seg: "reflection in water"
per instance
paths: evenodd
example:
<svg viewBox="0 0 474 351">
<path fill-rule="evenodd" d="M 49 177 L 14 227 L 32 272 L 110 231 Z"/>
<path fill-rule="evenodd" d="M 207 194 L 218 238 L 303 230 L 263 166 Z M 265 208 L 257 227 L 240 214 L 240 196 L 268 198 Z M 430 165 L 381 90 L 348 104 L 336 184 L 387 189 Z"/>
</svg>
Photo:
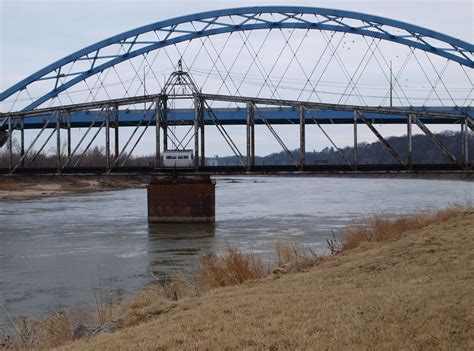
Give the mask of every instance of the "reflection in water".
<svg viewBox="0 0 474 351">
<path fill-rule="evenodd" d="M 204 252 L 210 252 L 214 250 L 215 223 L 148 223 L 148 243 L 149 271 L 153 276 L 161 281 L 168 279 L 170 275 L 178 273 L 191 277 L 197 268 L 199 260 Z"/>
<path fill-rule="evenodd" d="M 206 238 L 215 236 L 215 223 L 149 223 L 148 226 L 149 236 L 150 240 L 169 239 L 178 240 L 196 238 Z"/>
</svg>

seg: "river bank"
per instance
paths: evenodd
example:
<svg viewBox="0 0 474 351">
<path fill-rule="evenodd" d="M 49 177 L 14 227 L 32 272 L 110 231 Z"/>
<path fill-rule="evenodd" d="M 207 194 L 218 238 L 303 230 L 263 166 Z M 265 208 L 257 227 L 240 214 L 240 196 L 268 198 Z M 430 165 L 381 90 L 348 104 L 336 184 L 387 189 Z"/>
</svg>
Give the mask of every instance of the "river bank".
<svg viewBox="0 0 474 351">
<path fill-rule="evenodd" d="M 273 349 L 418 349 L 472 349 L 474 345 L 474 309 L 471 301 L 474 288 L 474 268 L 471 261 L 474 256 L 474 211 L 471 207 L 443 210 L 434 214 L 418 214 L 402 217 L 395 221 L 388 219 L 366 221 L 363 227 L 349 227 L 342 242 L 332 248 L 341 252 L 334 256 L 316 258 L 294 270 L 281 267 L 263 279 L 254 279 L 240 285 L 195 292 L 187 297 L 171 290 L 145 290 L 119 309 L 111 324 L 106 322 L 113 317 L 102 310 L 104 325 L 96 336 L 87 335 L 78 340 L 62 346 L 61 350 L 127 350 L 139 347 L 144 350 L 167 349 Z M 63 337 L 66 342 L 77 330 L 73 330 L 65 315 L 57 314 L 41 330 L 51 336 Z M 216 266 L 215 261 L 205 270 Z"/>
<path fill-rule="evenodd" d="M 145 188 L 150 181 L 151 175 L 129 175 L 113 174 L 108 176 L 86 175 L 28 175 L 0 176 L 0 201 L 28 200 L 42 198 L 70 195 L 109 190 L 131 188 Z M 277 175 L 280 177 L 296 177 L 294 176 L 325 178 L 325 177 L 340 178 L 396 179 L 450 180 L 469 181 L 474 181 L 474 172 L 456 172 L 426 173 L 423 172 L 419 173 L 376 173 L 328 174 L 292 173 Z M 227 176 L 221 175 L 220 178 L 227 178 Z M 266 177 L 266 175 L 260 175 L 260 177 Z"/>
<path fill-rule="evenodd" d="M 142 314 L 140 322 L 119 330 L 69 344 L 62 350 L 124 350 L 139 347 L 144 350 L 159 349 L 297 349 L 443 349 L 472 349 L 474 345 L 474 308 L 472 304 L 472 295 L 474 291 L 474 268 L 471 263 L 474 252 L 474 211 L 470 210 L 458 214 L 453 217 L 404 234 L 399 239 L 364 243 L 342 254 L 320 260 L 307 272 L 283 275 L 273 275 L 262 281 L 253 281 L 242 285 L 212 290 L 199 297 L 182 299 L 176 302 L 159 300 L 134 308 L 135 316 Z"/>
<path fill-rule="evenodd" d="M 123 175 L 103 176 L 81 175 L 39 175 L 35 176 L 21 175 L 5 176 L 0 177 L 0 201 L 5 201 L 26 200 L 50 197 L 71 195 L 125 188 L 144 188 L 150 182 L 150 176 L 133 176 Z"/>
</svg>

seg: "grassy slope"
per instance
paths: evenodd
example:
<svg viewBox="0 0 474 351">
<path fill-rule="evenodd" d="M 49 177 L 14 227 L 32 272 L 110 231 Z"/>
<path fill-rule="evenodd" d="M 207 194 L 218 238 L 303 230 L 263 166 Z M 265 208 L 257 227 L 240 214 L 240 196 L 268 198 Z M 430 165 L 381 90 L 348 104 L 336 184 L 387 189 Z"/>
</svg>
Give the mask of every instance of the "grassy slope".
<svg viewBox="0 0 474 351">
<path fill-rule="evenodd" d="M 216 289 L 200 297 L 165 303 L 161 301 L 147 310 L 153 316 L 149 321 L 108 334 L 99 335 L 90 339 L 69 344 L 63 349 L 114 350 L 172 348 L 183 349 L 338 349 L 474 349 L 474 211 L 459 215 L 445 223 L 434 224 L 417 231 L 410 232 L 399 240 L 367 244 L 335 257 L 326 258 L 308 272 L 284 275 L 235 287 Z"/>
</svg>

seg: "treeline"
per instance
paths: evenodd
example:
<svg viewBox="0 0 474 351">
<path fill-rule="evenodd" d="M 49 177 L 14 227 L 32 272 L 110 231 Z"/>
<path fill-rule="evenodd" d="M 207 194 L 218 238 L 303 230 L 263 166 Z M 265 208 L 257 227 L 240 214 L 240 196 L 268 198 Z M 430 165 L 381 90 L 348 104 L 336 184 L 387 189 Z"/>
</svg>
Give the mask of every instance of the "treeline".
<svg viewBox="0 0 474 351">
<path fill-rule="evenodd" d="M 61 152 L 61 165 L 69 167 L 77 166 L 80 167 L 106 167 L 106 156 L 105 147 L 100 147 L 98 146 L 92 147 L 86 152 L 82 154 L 79 151 L 68 160 L 67 153 L 63 151 L 66 149 L 64 144 L 62 148 L 63 152 Z M 38 153 L 38 150 L 32 150 L 27 155 L 23 161 L 25 167 L 43 167 L 48 168 L 53 167 L 57 167 L 57 154 L 51 149 L 49 153 L 43 151 Z M 126 166 L 154 166 L 154 157 L 138 157 L 124 153 L 123 152 L 115 166 L 119 166 L 126 161 Z M 0 151 L 0 168 L 4 168 L 8 167 L 9 157 L 6 145 Z M 13 165 L 17 164 L 21 159 L 21 154 L 19 145 L 15 142 L 13 146 Z M 114 155 L 111 154 L 111 161 L 112 165 L 115 161 Z"/>
<path fill-rule="evenodd" d="M 413 150 L 413 162 L 417 164 L 428 164 L 451 163 L 446 155 L 425 135 L 414 135 L 412 138 Z M 305 152 L 305 163 L 309 165 L 312 164 L 346 164 L 346 160 L 352 163 L 353 157 L 353 147 L 345 147 L 339 150 L 339 151 L 333 147 L 327 147 L 320 151 Z M 393 157 L 379 141 L 371 143 L 358 143 L 358 164 L 393 164 L 398 162 Z M 291 151 L 293 159 L 284 151 L 273 153 L 263 157 L 255 157 L 255 165 L 285 165 L 292 164 L 300 159 L 300 151 L 298 149 Z M 435 135 L 457 159 L 461 159 L 461 140 L 459 132 L 449 131 L 444 131 Z M 408 148 L 406 135 L 399 137 L 390 137 L 386 139 L 393 148 L 400 156 L 403 161 L 407 161 Z M 235 165 L 241 163 L 235 155 L 228 157 L 222 157 L 217 159 L 218 165 Z M 474 159 L 474 136 L 471 131 L 469 141 L 469 150 L 471 151 L 469 157 L 471 163 Z"/>
<path fill-rule="evenodd" d="M 425 135 L 414 135 L 412 139 L 413 145 L 413 163 L 420 164 L 451 163 L 445 154 Z M 338 150 L 333 147 L 327 147 L 320 151 L 307 152 L 305 156 L 306 164 L 345 164 L 346 160 L 352 163 L 353 157 L 353 147 L 346 147 Z M 380 142 L 358 144 L 358 164 L 392 164 L 397 162 Z M 84 155 L 75 155 L 67 166 L 77 165 L 83 167 L 105 167 L 106 163 L 105 148 L 96 146 L 87 151 Z M 292 151 L 293 158 L 283 151 L 265 156 L 256 156 L 255 165 L 286 165 L 293 164 L 299 160 L 301 152 L 297 149 Z M 57 167 L 57 158 L 54 152 L 39 152 L 31 151 L 24 161 L 26 167 Z M 445 131 L 435 135 L 457 159 L 461 159 L 461 140 L 459 132 Z M 155 156 L 136 156 L 123 154 L 116 163 L 118 167 L 126 160 L 126 166 L 154 166 Z M 390 137 L 386 139 L 404 161 L 407 162 L 407 140 L 405 135 L 401 137 Z M 220 166 L 241 164 L 241 160 L 235 156 L 206 158 L 206 165 Z M 0 167 L 8 167 L 8 152 L 5 144 L 0 150 Z M 474 138 L 472 131 L 469 139 L 470 163 L 474 161 Z M 15 141 L 13 160 L 15 164 L 20 160 L 20 147 Z M 61 156 L 63 166 L 67 160 L 67 155 L 63 152 Z M 110 155 L 113 163 L 115 155 Z"/>
</svg>

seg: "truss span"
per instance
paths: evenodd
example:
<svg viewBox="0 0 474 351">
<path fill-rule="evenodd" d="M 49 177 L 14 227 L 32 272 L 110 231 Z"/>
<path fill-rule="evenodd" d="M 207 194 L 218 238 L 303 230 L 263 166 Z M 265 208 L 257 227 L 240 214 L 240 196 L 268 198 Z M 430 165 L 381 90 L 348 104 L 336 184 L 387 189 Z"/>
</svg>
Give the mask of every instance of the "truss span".
<svg viewBox="0 0 474 351">
<path fill-rule="evenodd" d="M 31 110 L 37 108 L 73 86 L 114 66 L 138 56 L 175 44 L 201 38 L 227 33 L 268 29 L 295 29 L 316 30 L 347 33 L 393 42 L 439 56 L 468 68 L 474 68 L 474 46 L 468 42 L 428 29 L 407 23 L 382 17 L 347 11 L 312 7 L 271 6 L 267 7 L 250 7 L 219 10 L 188 15 L 154 23 L 125 32 L 91 45 L 49 65 L 7 89 L 0 96 L 0 102 L 15 94 L 22 91 L 39 82 L 49 82 L 50 86 L 22 110 Z M 69 64 L 81 62 L 84 69 L 72 72 L 65 69 Z M 144 40 L 144 35 L 152 32 L 156 34 L 156 40 Z M 114 47 L 121 48 L 121 53 L 109 54 L 107 50 Z M 265 13 L 274 15 L 272 21 L 264 17 Z"/>
</svg>

